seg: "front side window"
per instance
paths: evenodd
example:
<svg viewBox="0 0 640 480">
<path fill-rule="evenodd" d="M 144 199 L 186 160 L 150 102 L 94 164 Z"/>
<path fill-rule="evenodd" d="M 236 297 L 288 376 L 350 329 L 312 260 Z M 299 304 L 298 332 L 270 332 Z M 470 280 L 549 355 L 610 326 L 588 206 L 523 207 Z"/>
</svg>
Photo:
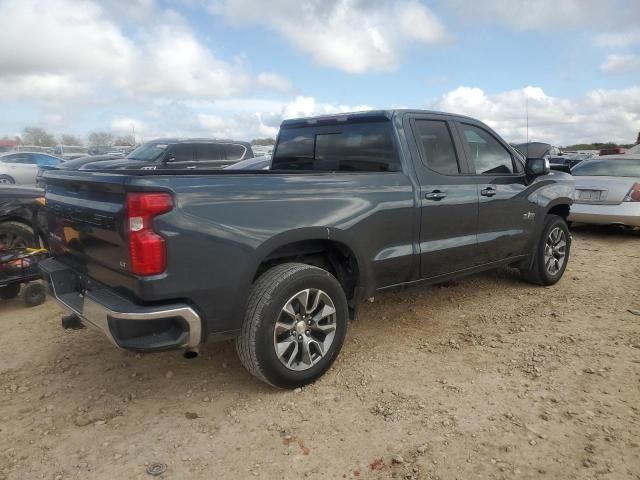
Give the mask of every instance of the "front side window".
<svg viewBox="0 0 640 480">
<path fill-rule="evenodd" d="M 168 155 L 173 155 L 173 162 L 191 162 L 194 160 L 193 153 L 193 149 L 192 144 L 182 143 L 178 143 L 170 145 L 168 151 Z"/>
<path fill-rule="evenodd" d="M 129 160 L 150 161 L 156 161 L 163 155 L 166 150 L 168 146 L 167 144 L 155 143 L 145 143 L 128 154 L 126 158 Z"/>
<path fill-rule="evenodd" d="M 418 140 L 423 152 L 423 161 L 427 167 L 439 173 L 447 175 L 455 175 L 460 173 L 458 161 L 454 147 L 452 137 L 446 122 L 438 120 L 416 120 L 415 124 L 417 129 Z"/>
<path fill-rule="evenodd" d="M 511 174 L 514 172 L 513 167 L 513 163 L 511 155 L 493 136 L 483 129 L 467 124 L 461 124 L 463 141 L 466 143 L 471 159 L 475 165 L 475 170 L 477 174 Z"/>
<path fill-rule="evenodd" d="M 373 122 L 371 123 L 353 123 L 340 126 L 320 126 L 282 129 L 272 164 L 272 170 L 350 171 L 359 172 L 389 172 L 400 171 L 400 163 L 394 146 L 391 122 Z"/>
</svg>

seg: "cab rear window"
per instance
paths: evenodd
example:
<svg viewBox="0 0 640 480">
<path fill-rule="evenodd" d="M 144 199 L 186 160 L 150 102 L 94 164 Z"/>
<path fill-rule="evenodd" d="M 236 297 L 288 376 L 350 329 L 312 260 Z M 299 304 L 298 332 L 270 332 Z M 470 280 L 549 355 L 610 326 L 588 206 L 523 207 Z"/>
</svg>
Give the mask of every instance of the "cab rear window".
<svg viewBox="0 0 640 480">
<path fill-rule="evenodd" d="M 393 172 L 401 170 L 393 138 L 391 122 L 372 122 L 370 123 L 353 123 L 337 126 L 318 126 L 294 128 L 286 128 L 281 130 L 272 165 L 271 170 L 337 171 L 370 172 Z"/>
</svg>

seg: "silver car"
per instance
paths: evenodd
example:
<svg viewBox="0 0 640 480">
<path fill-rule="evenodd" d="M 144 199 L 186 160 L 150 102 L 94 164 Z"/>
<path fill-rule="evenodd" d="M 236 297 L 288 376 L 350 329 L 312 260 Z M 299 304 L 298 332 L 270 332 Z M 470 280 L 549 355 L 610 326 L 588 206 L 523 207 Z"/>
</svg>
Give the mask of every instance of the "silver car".
<svg viewBox="0 0 640 480">
<path fill-rule="evenodd" d="M 60 164 L 63 160 L 54 156 L 39 152 L 24 152 L 13 152 L 5 153 L 0 155 L 0 184 L 8 184 L 31 185 L 36 183 L 36 178 L 39 168 L 44 167 L 54 167 Z"/>
<path fill-rule="evenodd" d="M 575 179 L 575 186 L 574 203 L 571 208 L 568 220 L 574 222 L 597 224 L 614 224 L 633 227 L 640 227 L 640 155 L 628 155 L 600 157 L 586 160 L 573 168 L 571 172 Z"/>
</svg>

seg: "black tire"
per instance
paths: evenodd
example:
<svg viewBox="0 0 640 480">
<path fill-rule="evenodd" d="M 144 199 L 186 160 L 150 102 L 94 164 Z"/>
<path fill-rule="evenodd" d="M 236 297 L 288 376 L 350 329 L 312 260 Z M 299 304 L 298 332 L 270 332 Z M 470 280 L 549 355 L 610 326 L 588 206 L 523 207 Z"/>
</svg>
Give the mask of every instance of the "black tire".
<svg viewBox="0 0 640 480">
<path fill-rule="evenodd" d="M 272 268 L 259 277 L 253 285 L 240 335 L 236 340 L 236 348 L 241 362 L 250 373 L 259 379 L 277 388 L 296 388 L 310 383 L 322 376 L 335 360 L 342 346 L 346 334 L 348 318 L 348 309 L 346 297 L 342 287 L 335 277 L 325 270 L 309 265 L 297 263 L 287 263 Z M 304 370 L 293 370 L 285 365 L 276 354 L 276 323 L 282 318 L 287 318 L 283 310 L 298 293 L 307 289 L 317 290 L 326 294 L 335 307 L 335 314 L 331 317 L 330 324 L 335 327 L 332 341 L 321 357 Z M 298 343 L 301 353 L 303 343 Z M 292 329 L 293 340 L 295 344 L 295 336 Z M 292 325 L 297 323 L 292 320 Z"/>
<path fill-rule="evenodd" d="M 19 283 L 14 283 L 0 288 L 0 298 L 4 300 L 9 300 L 17 297 L 20 291 L 21 286 Z"/>
<path fill-rule="evenodd" d="M 10 176 L 6 175 L 0 175 L 0 184 L 15 184 L 15 180 Z"/>
<path fill-rule="evenodd" d="M 15 221 L 7 221 L 0 223 L 0 245 L 3 245 L 5 249 L 21 248 L 26 247 L 37 247 L 37 242 L 31 227 L 23 223 Z"/>
<path fill-rule="evenodd" d="M 44 285 L 38 282 L 34 282 L 26 285 L 22 293 L 22 297 L 24 304 L 28 307 L 34 307 L 40 305 L 45 302 L 46 298 L 46 291 Z"/>
<path fill-rule="evenodd" d="M 558 282 L 562 277 L 567 266 L 570 256 L 571 238 L 567 223 L 562 217 L 555 215 L 547 215 L 545 222 L 535 253 L 535 257 L 532 262 L 530 268 L 521 271 L 522 277 L 527 281 L 534 284 L 546 286 L 552 285 Z M 555 264 L 558 268 L 557 272 L 550 272 L 546 267 L 545 253 L 548 241 L 550 236 L 556 229 L 560 230 L 564 236 L 566 244 L 564 251 L 564 260 L 561 265 Z"/>
</svg>

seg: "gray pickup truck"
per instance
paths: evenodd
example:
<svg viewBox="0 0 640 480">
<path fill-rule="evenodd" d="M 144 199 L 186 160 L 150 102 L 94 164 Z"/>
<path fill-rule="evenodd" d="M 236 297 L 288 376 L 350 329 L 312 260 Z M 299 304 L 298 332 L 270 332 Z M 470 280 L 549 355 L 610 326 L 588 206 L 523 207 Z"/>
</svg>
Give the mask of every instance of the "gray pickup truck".
<svg viewBox="0 0 640 480">
<path fill-rule="evenodd" d="M 349 320 L 355 318 L 359 302 L 390 288 L 422 282 L 433 283 L 507 265 L 519 269 L 526 280 L 542 285 L 555 284 L 562 276 L 568 262 L 571 238 L 566 223 L 572 202 L 573 182 L 569 175 L 551 170 L 546 159 L 524 159 L 486 125 L 469 117 L 417 110 L 396 110 L 347 114 L 283 121 L 269 170 L 151 171 L 52 171 L 45 173 L 51 257 L 40 265 L 53 296 L 77 316 L 79 324 L 97 327 L 119 348 L 142 352 L 184 349 L 187 357 L 195 357 L 204 340 L 235 337 L 240 360 L 252 374 L 275 387 L 292 388 L 312 382 L 328 369 L 341 349 Z"/>
</svg>

